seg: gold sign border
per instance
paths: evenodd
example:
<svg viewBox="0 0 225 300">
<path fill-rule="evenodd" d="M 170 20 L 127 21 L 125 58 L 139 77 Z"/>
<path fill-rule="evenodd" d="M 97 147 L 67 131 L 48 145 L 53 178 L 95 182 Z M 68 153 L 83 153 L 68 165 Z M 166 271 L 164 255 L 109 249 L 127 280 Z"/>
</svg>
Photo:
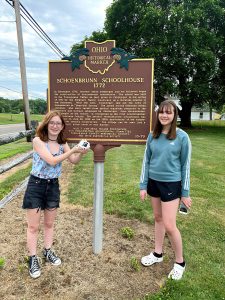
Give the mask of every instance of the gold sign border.
<svg viewBox="0 0 225 300">
<path fill-rule="evenodd" d="M 153 95 L 153 91 L 154 71 L 154 59 L 148 58 L 142 58 L 138 59 L 132 59 L 132 61 L 152 61 L 152 71 L 151 75 L 152 79 L 150 82 L 151 86 L 151 93 L 149 101 L 151 102 L 149 114 L 150 112 L 150 121 L 151 119 L 150 125 L 149 132 L 152 132 L 152 126 L 153 106 L 154 102 Z M 123 139 L 95 139 L 91 138 L 88 140 L 92 141 L 107 142 L 129 142 L 142 143 L 146 141 L 148 139 L 147 138 L 143 140 Z M 48 69 L 48 97 L 47 101 L 48 107 L 48 111 L 50 111 L 50 63 L 54 63 L 57 62 L 61 63 L 70 62 L 66 60 L 49 60 Z M 67 140 L 75 141 L 79 141 L 81 139 L 77 138 L 68 138 Z M 152 98 L 152 102 L 151 100 Z"/>
</svg>

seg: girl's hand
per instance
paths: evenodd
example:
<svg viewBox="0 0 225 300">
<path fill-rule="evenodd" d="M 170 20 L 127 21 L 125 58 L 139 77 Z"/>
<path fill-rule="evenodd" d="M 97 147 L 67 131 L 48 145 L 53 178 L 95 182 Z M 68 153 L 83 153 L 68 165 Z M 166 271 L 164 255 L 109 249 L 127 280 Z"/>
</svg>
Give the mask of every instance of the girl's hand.
<svg viewBox="0 0 225 300">
<path fill-rule="evenodd" d="M 74 153 L 78 153 L 85 154 L 88 152 L 88 149 L 85 149 L 79 146 L 80 145 L 75 145 L 72 149 Z"/>
<path fill-rule="evenodd" d="M 145 190 L 140 190 L 140 197 L 141 201 L 144 201 L 147 196 L 147 191 Z"/>
<path fill-rule="evenodd" d="M 190 197 L 181 197 L 181 200 L 188 209 L 190 209 L 191 205 L 192 205 L 192 201 Z"/>
</svg>

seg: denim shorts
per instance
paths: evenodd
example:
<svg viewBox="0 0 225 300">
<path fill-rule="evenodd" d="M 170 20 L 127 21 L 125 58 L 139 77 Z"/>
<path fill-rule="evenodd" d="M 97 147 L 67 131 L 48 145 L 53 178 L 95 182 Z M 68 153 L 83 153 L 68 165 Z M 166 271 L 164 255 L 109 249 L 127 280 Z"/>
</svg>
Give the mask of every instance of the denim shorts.
<svg viewBox="0 0 225 300">
<path fill-rule="evenodd" d="M 147 188 L 147 192 L 150 196 L 154 197 L 158 197 L 161 198 L 161 201 L 165 202 L 174 200 L 178 198 L 181 198 L 181 181 L 173 182 L 162 182 L 154 180 L 150 178 L 149 177 Z"/>
<path fill-rule="evenodd" d="M 24 196 L 22 208 L 27 209 L 40 209 L 42 210 L 47 209 L 52 210 L 50 209 L 55 209 L 59 207 L 60 197 L 60 192 L 58 178 L 50 179 L 44 179 L 30 175 L 26 191 Z"/>
</svg>

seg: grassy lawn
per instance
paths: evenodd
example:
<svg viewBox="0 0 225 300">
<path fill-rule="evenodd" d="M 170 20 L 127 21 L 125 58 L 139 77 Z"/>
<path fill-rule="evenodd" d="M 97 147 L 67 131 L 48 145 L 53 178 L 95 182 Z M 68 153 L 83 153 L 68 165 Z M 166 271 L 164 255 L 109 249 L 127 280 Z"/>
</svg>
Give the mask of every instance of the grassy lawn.
<svg viewBox="0 0 225 300">
<path fill-rule="evenodd" d="M 0 125 L 11 124 L 15 124 L 24 123 L 24 115 L 22 114 L 14 114 L 0 113 Z M 36 120 L 40 121 L 44 118 L 43 117 L 42 115 L 37 115 L 31 114 L 30 116 L 31 120 Z"/>
<path fill-rule="evenodd" d="M 1 165 L 1 160 L 6 159 L 12 157 L 17 154 L 24 153 L 28 151 L 32 150 L 32 143 L 27 142 L 26 139 L 26 138 L 7 144 L 3 145 L 0 146 L 0 163 Z"/>
<path fill-rule="evenodd" d="M 4 181 L 0 183 L 0 200 L 4 198 L 7 195 L 21 182 L 28 176 L 31 170 L 31 162 L 30 164 L 27 168 L 20 170 L 16 172 L 12 175 L 8 177 Z"/>
<path fill-rule="evenodd" d="M 168 281 L 156 295 L 143 296 L 145 300 L 174 300 L 178 299 L 187 300 L 220 300 L 225 299 L 225 257 L 224 253 L 225 237 L 225 220 L 224 216 L 225 206 L 225 195 L 224 191 L 225 183 L 225 122 L 221 121 L 205 122 L 193 122 L 194 128 L 188 131 L 192 144 L 191 187 L 191 194 L 193 205 L 190 214 L 186 216 L 178 215 L 178 226 L 181 231 L 183 238 L 185 258 L 187 262 L 187 270 L 182 281 L 178 282 Z M 106 213 L 113 214 L 126 218 L 136 218 L 143 222 L 153 223 L 153 216 L 148 201 L 142 203 L 139 199 L 139 180 L 144 150 L 144 146 L 125 145 L 109 150 L 106 154 L 106 160 L 104 166 L 104 209 Z M 94 172 L 93 155 L 91 151 L 74 169 L 71 187 L 68 192 L 71 203 L 87 206 L 93 206 L 93 186 Z"/>
<path fill-rule="evenodd" d="M 0 147 L 0 166 L 1 164 L 1 160 L 3 160 L 15 156 L 13 155 L 22 154 L 28 151 L 32 150 L 32 143 L 28 143 L 25 138 L 8 144 L 2 145 Z M 14 189 L 16 185 L 22 181 L 29 175 L 31 168 L 31 163 L 30 166 L 24 169 L 20 170 L 9 177 L 2 182 L 0 184 L 0 200 L 3 198 Z"/>
</svg>

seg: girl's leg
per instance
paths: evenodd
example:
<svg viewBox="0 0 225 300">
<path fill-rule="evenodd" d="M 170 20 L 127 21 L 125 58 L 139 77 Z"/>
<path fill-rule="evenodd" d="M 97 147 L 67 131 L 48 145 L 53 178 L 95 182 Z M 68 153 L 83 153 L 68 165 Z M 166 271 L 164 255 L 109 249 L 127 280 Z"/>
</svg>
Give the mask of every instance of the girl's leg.
<svg viewBox="0 0 225 300">
<path fill-rule="evenodd" d="M 36 255 L 37 247 L 37 242 L 39 227 L 40 222 L 41 210 L 33 209 L 27 209 L 27 225 L 28 223 L 27 232 L 27 247 L 29 252 L 29 256 L 31 256 Z"/>
<path fill-rule="evenodd" d="M 161 199 L 157 197 L 151 197 L 152 206 L 154 215 L 155 223 L 155 251 L 156 253 L 161 254 L 162 252 L 163 245 L 165 234 L 165 229 L 162 217 L 162 212 Z"/>
<path fill-rule="evenodd" d="M 182 240 L 180 232 L 177 227 L 176 224 L 176 217 L 179 204 L 179 199 L 177 199 L 167 202 L 162 202 L 162 216 L 166 232 L 167 232 L 169 238 L 173 249 L 175 253 L 176 262 L 181 263 L 183 262 L 183 255 Z"/>
<path fill-rule="evenodd" d="M 51 248 L 53 241 L 53 239 L 54 223 L 57 213 L 57 208 L 53 209 L 45 209 L 44 212 L 44 245 L 45 249 L 47 249 Z"/>
</svg>

